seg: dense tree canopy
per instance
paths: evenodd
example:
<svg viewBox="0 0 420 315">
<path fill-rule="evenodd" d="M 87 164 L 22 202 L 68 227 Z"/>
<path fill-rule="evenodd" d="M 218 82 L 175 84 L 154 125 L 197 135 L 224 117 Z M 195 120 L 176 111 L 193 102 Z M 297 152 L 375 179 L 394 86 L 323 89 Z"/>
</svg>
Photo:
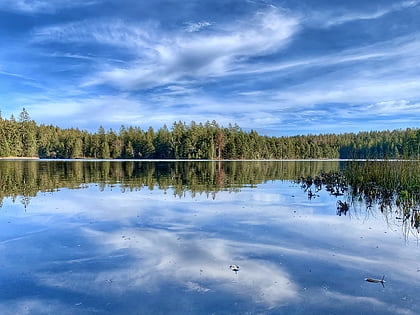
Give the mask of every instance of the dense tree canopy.
<svg viewBox="0 0 420 315">
<path fill-rule="evenodd" d="M 151 126 L 146 130 L 133 126 L 122 126 L 118 132 L 111 129 L 107 131 L 101 125 L 94 134 L 75 128 L 64 129 L 50 125 L 36 125 L 24 108 L 16 120 L 13 116 L 9 119 L 0 118 L 0 157 L 80 158 L 117 159 L 127 158 L 132 159 L 283 159 L 372 158 L 420 158 L 420 129 L 414 129 L 337 134 L 305 135 L 274 137 L 263 136 L 252 130 L 248 132 L 244 131 L 237 125 L 219 126 L 217 122 L 195 123 L 175 122 L 170 129 L 165 125 L 156 131 Z"/>
</svg>

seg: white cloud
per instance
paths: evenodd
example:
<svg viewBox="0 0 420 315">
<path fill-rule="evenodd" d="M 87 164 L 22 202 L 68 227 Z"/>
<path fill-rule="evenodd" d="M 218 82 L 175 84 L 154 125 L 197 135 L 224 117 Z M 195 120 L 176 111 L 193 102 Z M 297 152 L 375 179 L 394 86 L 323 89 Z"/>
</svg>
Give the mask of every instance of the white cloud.
<svg viewBox="0 0 420 315">
<path fill-rule="evenodd" d="M 100 0 L 2 0 L 0 3 L 0 10 L 11 11 L 17 11 L 27 13 L 40 13 L 53 12 L 60 9 L 72 7 L 83 6 L 91 5 L 96 3 Z"/>
<path fill-rule="evenodd" d="M 4 71 L 0 70 L 0 75 L 8 76 L 24 79 L 26 80 L 27 78 L 24 76 L 19 74 L 6 71 Z"/>
<path fill-rule="evenodd" d="M 286 15 L 280 10 L 272 10 L 255 14 L 251 21 L 241 21 L 227 25 L 219 26 L 210 32 L 180 32 L 173 34 L 163 34 L 156 25 L 135 25 L 120 21 L 88 21 L 47 27 L 38 29 L 34 32 L 35 42 L 39 43 L 52 41 L 89 43 L 93 40 L 97 43 L 122 47 L 129 47 L 135 61 L 125 67 L 106 66 L 95 74 L 85 80 L 84 87 L 101 84 L 110 84 L 124 90 L 136 90 L 184 81 L 222 75 L 237 65 L 252 57 L 270 54 L 277 51 L 287 44 L 292 35 L 296 33 L 299 24 L 297 19 Z M 197 30 L 207 26 L 206 21 L 194 25 L 193 29 Z"/>
<path fill-rule="evenodd" d="M 139 125 L 143 122 L 143 118 L 153 109 L 139 101 L 122 96 L 117 96 L 99 95 L 95 97 L 63 98 L 56 99 L 55 97 L 32 101 L 26 107 L 30 113 L 32 118 L 39 122 L 51 122 L 66 118 L 71 125 L 85 126 L 93 122 L 97 127 L 102 124 L 115 125 L 127 124 L 134 125 Z"/>
<path fill-rule="evenodd" d="M 207 21 L 204 21 L 200 22 L 190 22 L 186 23 L 185 31 L 192 33 L 193 32 L 197 32 L 212 25 L 212 23 Z"/>
<path fill-rule="evenodd" d="M 305 123 L 310 119 L 319 124 L 311 127 L 318 129 L 324 126 L 321 114 L 328 114 L 322 103 L 352 104 L 345 108 L 332 108 L 335 114 L 346 119 L 376 115 L 383 116 L 397 114 L 397 108 L 402 115 L 418 115 L 418 104 L 420 97 L 419 75 L 413 65 L 418 63 L 418 53 L 420 46 L 418 35 L 388 41 L 325 55 L 318 55 L 309 51 L 308 57 L 297 59 L 290 55 L 271 61 L 267 58 L 258 58 L 276 53 L 285 48 L 300 28 L 303 20 L 280 9 L 264 4 L 265 11 L 259 11 L 248 19 L 234 20 L 224 24 L 200 17 L 169 31 L 157 22 L 131 22 L 127 20 L 98 18 L 38 28 L 34 30 L 32 44 L 49 49 L 49 44 L 76 44 L 78 51 L 52 52 L 44 57 L 67 57 L 66 62 L 76 62 L 83 59 L 89 62 L 89 73 L 77 74 L 83 78 L 77 83 L 82 92 L 74 97 L 61 96 L 47 100 L 29 102 L 31 115 L 44 121 L 48 118 L 54 123 L 67 112 L 73 123 L 116 124 L 127 123 L 142 124 L 144 120 L 153 125 L 171 124 L 175 120 L 193 121 L 215 120 L 224 125 L 235 122 L 245 129 L 261 125 L 267 128 L 285 129 L 286 125 L 279 127 L 280 123 L 294 119 L 298 129 L 310 128 Z M 336 10 L 317 17 L 324 23 L 338 24 L 353 20 L 378 18 L 393 11 L 413 8 L 420 3 L 413 0 L 358 13 L 348 10 L 342 14 Z M 116 88 L 123 91 L 148 90 L 143 95 L 93 96 L 84 96 L 83 91 L 101 90 L 102 86 Z M 298 73 L 298 79 L 285 82 L 287 76 L 292 77 Z M 99 44 L 104 49 L 89 49 Z M 223 91 L 219 94 L 218 87 L 223 85 Z M 45 111 L 51 104 L 55 109 Z M 213 82 L 219 85 L 207 88 Z M 66 0 L 53 3 L 66 4 Z M 263 5 L 265 1 L 253 1 Z M 117 56 L 123 50 L 125 55 Z M 2 75 L 12 75 L 5 71 Z"/>
<path fill-rule="evenodd" d="M 151 24 L 137 25 L 126 22 L 122 20 L 116 19 L 110 21 L 106 20 L 97 19 L 95 20 L 90 20 L 74 22 L 37 28 L 33 32 L 33 41 L 36 43 L 44 43 L 52 42 L 89 44 L 93 42 L 101 44 L 134 49 L 143 49 L 152 44 L 153 28 L 157 26 Z"/>
<path fill-rule="evenodd" d="M 330 84 L 317 85 L 311 82 L 285 92 L 278 92 L 274 98 L 288 103 L 293 102 L 294 104 L 313 107 L 317 104 L 334 103 L 340 103 L 361 104 L 372 103 L 379 104 L 385 100 L 392 101 L 398 100 L 402 94 L 408 97 L 420 97 L 420 82 L 416 82 L 409 80 L 405 81 L 392 80 L 388 81 L 364 80 L 351 80 L 347 79 L 338 85 Z M 417 110 L 417 106 L 404 106 L 406 110 L 410 108 Z M 363 111 L 362 106 L 359 110 Z"/>
<path fill-rule="evenodd" d="M 405 113 L 408 115 L 418 115 L 420 118 L 420 103 L 412 103 L 406 100 L 393 100 L 389 101 L 383 101 L 366 107 L 365 111 L 368 113 L 374 113 L 378 115 L 384 116 L 393 115 L 401 115 L 401 113 Z M 420 89 L 420 84 L 419 87 Z"/>
<path fill-rule="evenodd" d="M 232 72 L 232 75 L 289 75 L 311 73 L 311 75 L 293 85 L 275 86 L 269 89 L 253 90 L 238 93 L 238 98 L 242 97 L 248 101 L 258 103 L 259 110 L 266 108 L 291 116 L 299 110 L 301 117 L 308 115 L 315 118 L 329 116 L 326 111 L 326 104 L 347 104 L 347 107 L 332 105 L 328 109 L 329 113 L 334 112 L 336 117 L 347 119 L 397 115 L 404 117 L 411 117 L 414 125 L 415 119 L 419 115 L 420 87 L 419 79 L 420 75 L 413 65 L 419 62 L 418 52 L 420 48 L 420 42 L 417 34 L 371 45 L 324 56 L 297 60 L 286 63 L 269 63 L 257 65 L 244 65 Z M 331 69 L 335 71 L 322 71 L 322 69 Z"/>
<path fill-rule="evenodd" d="M 347 10 L 340 12 L 339 10 L 335 11 L 330 11 L 316 12 L 312 14 L 309 19 L 311 23 L 315 23 L 319 27 L 330 27 L 356 21 L 365 20 L 372 20 L 381 18 L 389 14 L 394 12 L 412 8 L 420 4 L 420 1 L 416 0 L 409 1 L 404 1 L 395 3 L 389 6 L 385 6 L 374 9 L 363 11 L 355 11 Z"/>
<path fill-rule="evenodd" d="M 355 48 L 351 48 L 338 52 L 317 56 L 313 56 L 297 59 L 292 58 L 285 62 L 270 62 L 251 64 L 244 63 L 230 72 L 231 75 L 244 75 L 246 74 L 255 75 L 289 71 L 296 72 L 325 68 L 325 67 L 338 66 L 342 67 L 350 64 L 354 65 L 350 74 L 354 74 L 354 70 L 358 70 L 363 65 L 364 75 L 376 76 L 380 78 L 387 75 L 391 72 L 403 74 L 413 70 L 412 64 L 418 62 L 418 52 L 420 48 L 420 34 L 410 34 L 412 35 L 394 38 L 390 40 L 383 41 Z M 369 65 L 369 62 L 376 62 L 381 63 L 381 67 Z M 342 71 L 346 71 L 345 67 Z"/>
<path fill-rule="evenodd" d="M 329 27 L 359 20 L 367 20 L 376 19 L 381 17 L 391 12 L 391 10 L 389 9 L 382 9 L 384 10 L 379 10 L 372 12 L 366 12 L 368 13 L 362 12 L 357 12 L 347 13 L 342 15 L 336 16 L 332 16 L 326 19 L 324 18 L 324 27 Z"/>
<path fill-rule="evenodd" d="M 24 104 L 33 119 L 40 123 L 53 124 L 58 124 L 63 127 L 77 126 L 83 129 L 90 125 L 94 132 L 99 125 L 117 128 L 121 125 L 136 125 L 146 129 L 150 125 L 157 129 L 165 124 L 169 127 L 175 121 L 181 120 L 187 122 L 193 121 L 200 122 L 215 120 L 225 126 L 236 121 L 232 115 L 241 111 L 236 105 L 223 112 L 223 104 L 205 97 L 192 96 L 193 92 L 186 89 L 180 89 L 172 87 L 168 90 L 168 95 L 147 99 L 137 98 L 133 96 L 121 94 L 115 95 L 104 95 L 88 96 L 76 90 L 72 93 L 60 95 L 56 93 L 34 94 L 29 97 L 15 97 L 14 102 Z M 183 108 L 188 107 L 189 109 L 183 111 L 179 110 L 181 103 Z M 13 112 L 3 111 L 4 115 L 9 115 Z M 204 119 L 202 112 L 203 108 L 206 112 Z"/>
</svg>

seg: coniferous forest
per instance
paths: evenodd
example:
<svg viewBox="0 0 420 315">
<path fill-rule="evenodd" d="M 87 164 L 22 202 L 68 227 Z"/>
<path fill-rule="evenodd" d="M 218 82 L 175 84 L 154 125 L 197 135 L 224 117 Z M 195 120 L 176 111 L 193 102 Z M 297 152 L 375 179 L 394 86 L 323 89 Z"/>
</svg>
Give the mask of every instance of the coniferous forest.
<svg viewBox="0 0 420 315">
<path fill-rule="evenodd" d="M 216 122 L 196 123 L 174 122 L 170 129 L 165 125 L 157 130 L 150 127 L 146 130 L 133 126 L 121 126 L 119 130 L 105 130 L 101 125 L 95 133 L 73 128 L 64 129 L 51 125 L 38 124 L 32 119 L 24 108 L 17 119 L 12 115 L 9 119 L 0 118 L 0 157 L 78 158 L 117 159 L 257 159 L 380 159 L 418 159 L 420 155 L 420 128 L 401 130 L 334 134 L 304 135 L 273 137 L 260 135 L 254 131 L 244 131 L 238 125 L 220 126 Z"/>
</svg>

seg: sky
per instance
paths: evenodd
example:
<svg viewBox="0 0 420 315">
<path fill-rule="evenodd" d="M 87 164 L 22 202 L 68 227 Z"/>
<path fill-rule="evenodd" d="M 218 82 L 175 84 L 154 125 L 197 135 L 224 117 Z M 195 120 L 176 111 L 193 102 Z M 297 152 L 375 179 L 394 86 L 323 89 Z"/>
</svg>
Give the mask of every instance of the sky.
<svg viewBox="0 0 420 315">
<path fill-rule="evenodd" d="M 236 124 L 247 131 L 252 129 L 263 135 L 280 136 L 304 134 L 336 133 L 413 128 L 419 127 L 420 115 L 420 0 L 299 0 L 12 0 L 0 0 L 0 109 L 3 118 L 16 117 L 24 107 L 38 124 L 52 124 L 63 128 L 74 127 L 94 132 L 101 126 L 118 130 L 121 125 L 160 128 L 165 124 L 170 128 L 175 121 L 203 123 L 215 120 L 221 127 Z"/>
</svg>

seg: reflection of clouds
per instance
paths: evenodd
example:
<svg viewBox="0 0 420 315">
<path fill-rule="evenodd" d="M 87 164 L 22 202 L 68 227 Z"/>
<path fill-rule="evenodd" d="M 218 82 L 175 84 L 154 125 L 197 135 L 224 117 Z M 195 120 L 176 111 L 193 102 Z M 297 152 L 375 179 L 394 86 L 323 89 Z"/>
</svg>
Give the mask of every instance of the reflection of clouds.
<svg viewBox="0 0 420 315">
<path fill-rule="evenodd" d="M 347 289 L 361 283 L 348 283 L 335 287 L 336 281 L 362 281 L 366 277 L 381 277 L 384 273 L 390 285 L 401 286 L 400 293 L 406 286 L 420 286 L 420 277 L 413 277 L 419 268 L 420 252 L 410 244 L 405 245 L 401 233 L 390 228 L 382 214 L 367 216 L 362 211 L 341 217 L 336 216 L 336 199 L 318 198 L 309 202 L 305 193 L 299 194 L 300 188 L 276 182 L 260 185 L 258 189 L 244 188 L 238 193 L 220 191 L 214 200 L 204 194 L 180 198 L 167 191 L 145 189 L 138 191 L 122 193 L 117 189 L 101 192 L 94 187 L 83 190 L 64 190 L 51 194 L 41 195 L 33 199 L 25 216 L 30 216 L 31 222 L 38 223 L 40 232 L 45 227 L 55 226 L 79 233 L 80 242 L 87 241 L 90 245 L 83 249 L 81 256 L 50 262 L 57 266 L 66 266 L 65 270 L 37 273 L 37 281 L 46 287 L 81 294 L 120 297 L 129 292 L 158 295 L 167 293 L 166 285 L 181 287 L 181 294 L 211 296 L 220 295 L 253 301 L 267 307 L 294 305 L 301 301 L 314 305 L 334 303 L 352 306 L 351 299 L 360 305 L 364 304 L 383 309 L 395 309 L 395 314 L 404 313 L 404 309 L 397 308 L 398 302 L 387 301 L 385 297 L 372 298 L 367 294 L 348 294 Z M 321 284 L 326 282 L 332 291 L 320 290 L 316 297 L 310 298 L 307 293 L 317 291 Z M 90 272 L 83 268 L 99 264 L 103 269 Z M 228 268 L 232 263 L 241 266 L 237 275 Z M 106 262 L 118 262 L 110 268 Z M 308 291 L 299 290 L 308 286 Z"/>
<path fill-rule="evenodd" d="M 279 207 L 284 208 L 282 204 L 284 198 L 279 194 L 271 193 L 265 193 L 256 189 L 246 188 L 240 194 L 224 191 L 218 192 L 217 197 L 213 200 L 205 194 L 182 198 L 173 195 L 170 190 L 164 194 L 161 190 L 153 190 L 143 189 L 138 191 L 122 193 L 118 190 L 101 192 L 96 190 L 95 186 L 85 190 L 64 190 L 53 194 L 41 195 L 32 200 L 28 212 L 32 214 L 42 214 L 68 216 L 80 215 L 91 220 L 100 221 L 120 221 L 129 220 L 135 217 L 164 220 L 160 223 L 172 225 L 185 221 L 189 224 L 211 221 L 221 215 L 229 217 L 235 220 L 242 218 L 252 219 L 256 224 L 260 224 L 267 220 L 276 219 L 279 215 Z M 179 211 L 191 214 L 186 217 L 181 217 Z M 266 208 L 263 212 L 260 208 Z M 196 214 L 195 218 L 192 214 Z"/>
<path fill-rule="evenodd" d="M 313 290 L 309 296 L 307 302 L 312 304 L 313 303 L 322 309 L 326 309 L 323 307 L 328 307 L 329 310 L 336 309 L 341 313 L 344 309 L 351 309 L 356 307 L 360 307 L 366 311 L 360 314 L 375 314 L 379 313 L 384 314 L 390 314 L 413 315 L 417 313 L 403 306 L 398 306 L 379 300 L 378 298 L 366 296 L 346 294 L 325 289 L 320 290 Z"/>
<path fill-rule="evenodd" d="M 70 290 L 76 292 L 98 292 L 111 291 L 119 295 L 129 290 L 138 290 L 155 294 L 163 289 L 166 283 L 175 283 L 187 290 L 201 293 L 212 292 L 224 293 L 252 299 L 269 307 L 274 307 L 297 299 L 297 286 L 293 283 L 288 274 L 276 265 L 267 261 L 249 258 L 249 250 L 253 251 L 256 245 L 250 246 L 236 242 L 215 238 L 195 237 L 191 234 L 152 229 L 134 229 L 130 228 L 108 233 L 87 229 L 83 230 L 89 239 L 93 240 L 105 251 L 100 257 L 95 256 L 75 261 L 67 262 L 71 265 L 81 263 L 92 262 L 103 257 L 111 257 L 116 252 L 129 252 L 128 256 L 136 257 L 119 268 L 114 268 L 97 273 L 89 273 L 68 271 L 57 274 L 44 273 L 38 274 L 38 281 L 46 286 Z M 241 270 L 236 274 L 229 269 L 229 265 L 234 262 L 240 264 Z"/>
<path fill-rule="evenodd" d="M 255 192 L 257 193 L 253 194 L 253 201 L 267 203 L 271 203 L 275 202 L 278 203 L 282 201 L 284 199 L 281 195 L 273 193 L 261 193 Z"/>
<path fill-rule="evenodd" d="M 272 307 L 297 298 L 297 288 L 290 278 L 288 274 L 276 265 L 266 261 L 247 258 L 247 248 L 238 243 L 232 243 L 226 240 L 211 238 L 191 238 L 192 235 L 152 229 L 129 229 L 112 233 L 106 233 L 90 230 L 86 230 L 90 237 L 95 239 L 99 243 L 104 244 L 111 252 L 126 249 L 138 258 L 130 267 L 111 271 L 99 275 L 98 279 L 103 283 L 107 279 L 112 279 L 115 289 L 122 292 L 128 287 L 142 288 L 146 290 L 152 290 L 160 287 L 164 281 L 175 281 L 188 290 L 194 290 L 199 292 L 216 291 L 223 291 L 232 294 L 244 295 Z M 234 262 L 240 264 L 241 270 L 236 274 L 227 267 Z"/>
<path fill-rule="evenodd" d="M 335 199 L 331 198 L 329 203 L 322 198 L 308 202 L 304 193 L 293 198 L 293 204 L 288 203 L 285 196 L 290 192 L 289 183 L 262 184 L 259 189 L 243 188 L 240 193 L 219 192 L 215 200 L 209 198 L 204 194 L 193 197 L 180 198 L 171 194 L 169 190 L 165 195 L 162 191 L 145 189 L 134 192 L 122 193 L 117 189 L 103 193 L 92 188 L 84 190 L 57 192 L 55 196 L 50 194 L 33 199 L 29 212 L 65 215 L 69 216 L 82 214 L 86 218 L 95 222 L 117 222 L 125 226 L 131 226 L 134 222 L 152 225 L 156 224 L 178 231 L 192 231 L 209 224 L 217 225 L 220 220 L 242 226 L 246 234 L 246 228 L 252 226 L 274 226 L 280 231 L 292 231 L 296 236 L 296 244 L 289 244 L 276 240 L 278 247 L 280 242 L 283 250 L 298 246 L 304 254 L 308 253 L 320 259 L 324 258 L 352 268 L 358 267 L 362 270 L 374 270 L 380 264 L 386 269 L 392 270 L 401 277 L 409 277 L 413 270 L 402 265 L 407 264 L 419 269 L 417 262 L 420 258 L 419 254 L 413 253 L 409 255 L 401 240 L 396 237 L 402 231 L 389 230 L 386 219 L 382 214 L 368 215 L 364 211 L 352 212 L 347 217 L 336 217 L 335 212 Z M 306 239 L 312 239 L 319 246 L 305 248 Z M 317 213 L 320 208 L 327 209 L 324 214 Z M 389 260 L 396 255 L 405 259 Z M 48 202 L 58 196 L 59 202 Z M 53 204 L 52 209 L 44 205 Z M 264 248 L 264 244 L 259 243 L 260 248 Z M 157 250 L 152 247 L 152 252 Z M 293 188 L 300 191 L 298 187 Z"/>
<path fill-rule="evenodd" d="M 301 250 L 311 255 L 308 259 L 319 259 L 336 265 L 340 267 L 358 270 L 363 275 L 380 277 L 384 273 L 393 277 L 393 280 L 420 285 L 420 277 L 413 277 L 413 273 L 419 268 L 420 254 L 418 250 L 410 250 L 411 245 L 404 242 L 401 230 L 390 229 L 383 215 L 379 214 L 375 217 L 340 217 L 332 215 L 310 214 L 302 214 L 302 216 L 287 220 L 285 226 L 297 234 L 297 239 L 301 241 L 310 238 L 314 239 L 316 246 L 305 248 L 305 244 L 298 244 Z M 280 224 L 278 219 L 276 223 Z"/>
<path fill-rule="evenodd" d="M 387 305 L 383 302 L 382 302 L 375 298 L 370 297 L 360 296 L 348 295 L 336 292 L 329 291 L 325 291 L 324 294 L 328 297 L 338 301 L 341 303 L 348 304 L 359 303 L 375 305 L 383 306 Z"/>
<path fill-rule="evenodd" d="M 88 314 L 97 313 L 97 310 L 93 309 L 88 310 L 84 309 L 82 303 L 76 303 L 73 305 L 67 305 L 55 300 L 47 299 L 45 300 L 33 298 L 33 299 L 27 298 L 29 299 L 21 299 L 14 301 L 0 302 L 0 314 L 5 315 L 22 315 L 45 314 L 58 314 L 63 315 L 84 314 Z"/>
<path fill-rule="evenodd" d="M 197 283 L 189 281 L 186 284 L 187 288 L 191 291 L 202 292 L 206 292 L 210 290 L 210 289 L 203 287 Z"/>
</svg>

